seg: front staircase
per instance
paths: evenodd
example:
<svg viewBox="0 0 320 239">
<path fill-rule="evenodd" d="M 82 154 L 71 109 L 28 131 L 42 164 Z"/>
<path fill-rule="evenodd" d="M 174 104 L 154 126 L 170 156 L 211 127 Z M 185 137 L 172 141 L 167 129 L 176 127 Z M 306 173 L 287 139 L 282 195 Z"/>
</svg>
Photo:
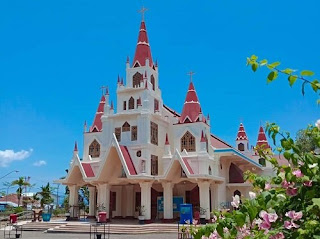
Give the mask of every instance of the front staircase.
<svg viewBox="0 0 320 239">
<path fill-rule="evenodd" d="M 112 223 L 110 224 L 106 224 L 106 231 L 110 229 L 110 234 L 138 234 L 161 233 L 177 233 L 178 229 L 178 224 L 170 224 L 154 223 L 142 225 L 136 224 L 127 224 L 129 223 L 119 224 Z M 23 231 L 45 231 L 48 233 L 90 233 L 90 222 L 29 222 L 23 225 Z M 103 230 L 103 226 L 97 230 L 101 231 Z"/>
</svg>

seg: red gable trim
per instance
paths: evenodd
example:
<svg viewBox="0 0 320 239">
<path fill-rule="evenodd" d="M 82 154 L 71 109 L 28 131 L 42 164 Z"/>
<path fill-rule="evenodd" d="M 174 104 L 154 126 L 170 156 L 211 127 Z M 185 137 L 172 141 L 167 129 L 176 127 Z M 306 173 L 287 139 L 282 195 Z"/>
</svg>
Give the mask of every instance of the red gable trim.
<svg viewBox="0 0 320 239">
<path fill-rule="evenodd" d="M 127 148 L 127 146 L 119 145 L 122 153 L 125 160 L 126 165 L 129 171 L 130 175 L 137 175 L 137 174 L 136 170 L 132 161 L 132 159 Z"/>
<path fill-rule="evenodd" d="M 90 163 L 81 163 L 87 177 L 93 177 L 95 176 Z"/>
<path fill-rule="evenodd" d="M 186 166 L 190 174 L 194 174 L 194 173 L 189 163 L 186 158 L 182 158 L 184 163 Z"/>
</svg>

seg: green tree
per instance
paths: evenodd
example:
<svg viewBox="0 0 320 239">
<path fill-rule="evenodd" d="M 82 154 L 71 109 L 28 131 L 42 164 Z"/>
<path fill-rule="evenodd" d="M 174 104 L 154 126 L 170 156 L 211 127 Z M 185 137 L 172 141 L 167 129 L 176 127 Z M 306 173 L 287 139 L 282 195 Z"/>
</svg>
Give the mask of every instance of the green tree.
<svg viewBox="0 0 320 239">
<path fill-rule="evenodd" d="M 32 185 L 27 181 L 26 181 L 24 177 L 19 177 L 19 179 L 17 180 L 12 181 L 11 184 L 13 186 L 18 186 L 18 188 L 16 192 L 17 193 L 18 201 L 18 207 L 20 206 L 20 202 L 22 194 L 23 188 L 23 187 L 30 186 Z"/>
<path fill-rule="evenodd" d="M 316 145 L 314 141 L 313 142 L 311 135 L 307 133 L 309 132 L 306 130 L 302 129 L 298 131 L 296 137 L 296 142 L 297 144 L 300 148 L 302 152 L 310 152 L 315 150 L 316 149 Z"/>
<path fill-rule="evenodd" d="M 49 183 L 48 182 L 46 186 L 41 186 L 41 191 L 37 193 L 39 194 L 37 195 L 41 195 L 41 199 L 40 202 L 42 208 L 45 204 L 49 204 L 53 203 L 54 200 L 51 195 L 52 191 L 52 190 Z"/>
</svg>

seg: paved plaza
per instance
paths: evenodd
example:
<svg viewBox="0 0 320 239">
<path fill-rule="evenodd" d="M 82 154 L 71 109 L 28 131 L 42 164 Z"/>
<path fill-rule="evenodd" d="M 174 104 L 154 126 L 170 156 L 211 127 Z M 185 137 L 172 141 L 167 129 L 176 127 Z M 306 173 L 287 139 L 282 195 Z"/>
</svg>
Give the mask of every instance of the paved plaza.
<svg viewBox="0 0 320 239">
<path fill-rule="evenodd" d="M 89 239 L 91 235 L 83 233 L 82 234 L 66 233 L 56 233 L 34 232 L 24 231 L 21 238 L 26 239 L 42 238 L 49 239 L 63 239 L 67 238 L 74 239 Z M 124 238 L 137 239 L 176 239 L 178 234 L 174 233 L 166 233 L 164 234 L 154 233 L 152 234 L 147 234 L 131 235 L 127 235 L 111 234 L 109 237 L 110 239 L 120 239 Z M 4 235 L 2 234 L 0 238 Z M 108 237 L 107 235 L 106 238 L 108 238 Z"/>
</svg>

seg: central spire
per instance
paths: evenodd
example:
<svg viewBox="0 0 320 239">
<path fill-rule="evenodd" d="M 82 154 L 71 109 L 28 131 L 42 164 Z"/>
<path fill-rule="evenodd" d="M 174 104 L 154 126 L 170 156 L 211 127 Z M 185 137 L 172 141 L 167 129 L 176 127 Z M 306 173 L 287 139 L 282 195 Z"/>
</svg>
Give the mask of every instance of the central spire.
<svg viewBox="0 0 320 239">
<path fill-rule="evenodd" d="M 144 14 L 147 9 L 143 7 L 139 12 L 141 12 L 142 16 L 137 44 L 135 55 L 133 62 L 133 67 L 141 66 L 145 66 L 146 62 L 146 59 L 150 60 L 149 61 L 149 66 L 152 67 L 153 65 L 150 46 L 148 39 L 146 28 L 146 25 L 144 19 Z M 137 64 L 138 62 L 138 66 Z"/>
</svg>

